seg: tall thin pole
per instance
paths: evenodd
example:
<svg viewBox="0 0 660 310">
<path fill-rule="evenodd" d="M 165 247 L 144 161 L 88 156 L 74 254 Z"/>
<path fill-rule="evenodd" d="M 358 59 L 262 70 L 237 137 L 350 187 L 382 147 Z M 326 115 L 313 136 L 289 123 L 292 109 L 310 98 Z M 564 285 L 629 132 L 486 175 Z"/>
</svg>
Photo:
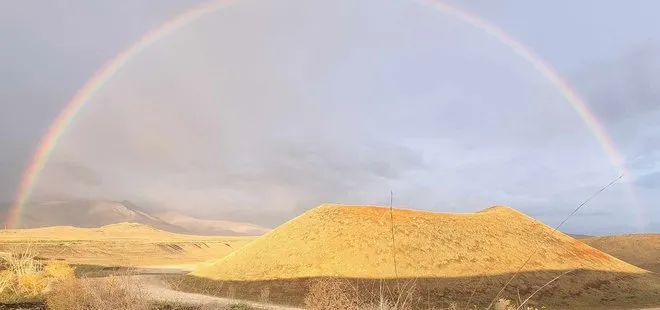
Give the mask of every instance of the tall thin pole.
<svg viewBox="0 0 660 310">
<path fill-rule="evenodd" d="M 394 230 L 393 213 L 393 192 L 394 191 L 390 190 L 390 213 L 391 227 L 392 247 L 392 253 L 394 266 L 394 270 L 395 278 L 398 278 L 397 264 L 396 259 L 395 236 Z"/>
<path fill-rule="evenodd" d="M 623 173 L 616 178 L 596 192 L 580 204 L 560 223 L 550 232 L 549 232 L 546 238 L 553 234 L 569 219 L 584 206 L 600 194 L 612 186 L 618 181 L 624 177 Z M 493 299 L 489 305 L 485 310 L 490 310 L 496 301 L 507 287 L 518 275 L 536 253 L 540 251 L 538 247 L 536 250 L 532 252 L 524 262 L 517 270 L 509 279 Z M 554 278 L 551 282 L 555 280 Z"/>
</svg>

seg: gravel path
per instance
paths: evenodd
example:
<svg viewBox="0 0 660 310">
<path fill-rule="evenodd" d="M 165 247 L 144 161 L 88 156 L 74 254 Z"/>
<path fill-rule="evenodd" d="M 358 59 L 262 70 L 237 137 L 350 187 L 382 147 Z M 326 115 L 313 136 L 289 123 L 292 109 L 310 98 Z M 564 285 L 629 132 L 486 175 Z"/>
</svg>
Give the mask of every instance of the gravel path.
<svg viewBox="0 0 660 310">
<path fill-rule="evenodd" d="M 239 303 L 243 303 L 257 309 L 286 310 L 302 310 L 302 308 L 289 307 L 260 303 L 249 301 L 235 300 L 200 294 L 182 292 L 172 289 L 167 282 L 157 275 L 138 275 L 139 279 L 143 284 L 143 288 L 153 301 L 169 303 L 175 303 L 185 305 L 203 305 L 210 306 L 216 304 L 218 308 L 229 305 Z M 637 310 L 660 310 L 660 308 L 645 308 Z M 204 309 L 212 310 L 213 307 Z"/>
<path fill-rule="evenodd" d="M 133 277 L 138 277 L 140 282 L 142 282 L 144 290 L 151 300 L 166 303 L 175 303 L 185 305 L 202 305 L 209 306 L 215 304 L 219 306 L 226 306 L 231 304 L 242 303 L 258 309 L 287 310 L 302 310 L 301 308 L 289 307 L 260 303 L 249 301 L 235 300 L 200 294 L 182 292 L 171 289 L 168 283 L 158 276 L 154 275 L 132 276 Z"/>
</svg>

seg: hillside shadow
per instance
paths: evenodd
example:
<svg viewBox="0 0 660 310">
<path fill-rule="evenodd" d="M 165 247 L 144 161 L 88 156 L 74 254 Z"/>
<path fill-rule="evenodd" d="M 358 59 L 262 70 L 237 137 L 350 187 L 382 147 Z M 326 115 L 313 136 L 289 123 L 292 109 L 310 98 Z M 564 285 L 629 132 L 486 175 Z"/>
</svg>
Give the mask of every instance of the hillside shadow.
<svg viewBox="0 0 660 310">
<path fill-rule="evenodd" d="M 105 277 L 113 275 L 133 274 L 136 269 L 132 267 L 116 266 L 110 266 L 87 264 L 71 264 L 72 267 L 74 267 L 76 277 L 96 278 L 97 277 Z"/>
<path fill-rule="evenodd" d="M 259 281 L 221 281 L 187 275 L 172 285 L 179 290 L 223 297 L 264 302 L 264 291 L 268 291 L 268 302 L 284 305 L 297 306 L 303 305 L 311 283 L 321 279 L 326 279 L 345 281 L 347 287 L 356 292 L 362 301 L 377 299 L 383 291 L 391 295 L 397 291 L 397 287 L 414 286 L 413 293 L 416 305 L 415 309 L 447 308 L 453 303 L 463 310 L 470 299 L 470 309 L 475 306 L 480 309 L 484 309 L 513 274 L 504 274 L 493 276 L 481 277 L 435 278 L 370 279 L 356 278 L 305 278 Z M 660 306 L 660 277 L 655 274 L 639 274 L 621 273 L 587 270 L 577 270 L 563 276 L 538 292 L 530 301 L 530 305 L 544 306 L 548 309 L 613 309 Z M 565 271 L 552 270 L 521 273 L 512 281 L 500 297 L 515 301 L 526 298 L 539 288 Z"/>
</svg>

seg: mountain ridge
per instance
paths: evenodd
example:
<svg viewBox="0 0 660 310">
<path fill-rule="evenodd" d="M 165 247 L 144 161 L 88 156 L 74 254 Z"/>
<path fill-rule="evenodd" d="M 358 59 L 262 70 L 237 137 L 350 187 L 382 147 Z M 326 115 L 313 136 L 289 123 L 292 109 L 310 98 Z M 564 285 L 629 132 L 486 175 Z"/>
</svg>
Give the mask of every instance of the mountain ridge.
<svg viewBox="0 0 660 310">
<path fill-rule="evenodd" d="M 177 211 L 150 212 L 134 203 L 127 200 L 112 200 L 81 199 L 77 200 L 53 200 L 30 204 L 23 209 L 22 219 L 19 228 L 35 228 L 57 226 L 69 226 L 83 228 L 97 228 L 109 225 L 123 223 L 134 223 L 143 224 L 157 229 L 175 233 L 202 235 L 225 235 L 229 236 L 254 235 L 259 235 L 269 231 L 269 229 L 250 223 L 202 219 L 189 216 Z"/>
</svg>

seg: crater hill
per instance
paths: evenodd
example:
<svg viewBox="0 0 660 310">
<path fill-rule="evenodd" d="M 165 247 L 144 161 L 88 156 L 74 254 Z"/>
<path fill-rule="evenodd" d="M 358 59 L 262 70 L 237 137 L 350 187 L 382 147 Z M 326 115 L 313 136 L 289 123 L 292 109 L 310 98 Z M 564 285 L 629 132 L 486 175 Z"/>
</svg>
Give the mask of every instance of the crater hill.
<svg viewBox="0 0 660 310">
<path fill-rule="evenodd" d="M 660 278 L 654 274 L 625 262 L 564 234 L 509 207 L 497 206 L 474 213 L 439 213 L 410 210 L 367 206 L 323 205 L 306 212 L 218 260 L 198 267 L 180 285 L 184 290 L 237 298 L 259 300 L 267 290 L 271 302 L 299 306 L 304 305 L 317 280 L 342 282 L 333 288 L 343 287 L 340 295 L 360 302 L 377 303 L 385 293 L 385 299 L 399 300 L 403 293 L 415 300 L 414 309 L 447 308 L 450 304 L 484 308 L 497 296 L 511 300 L 528 297 L 538 290 L 530 305 L 552 309 L 598 309 L 660 306 Z M 535 253 L 521 271 L 517 272 L 531 254 Z M 392 223 L 394 234 L 394 247 L 392 240 Z M 504 283 L 509 283 L 500 295 Z"/>
<path fill-rule="evenodd" d="M 584 269 L 598 271 L 628 273 L 645 273 L 646 271 L 622 261 L 561 233 L 509 207 L 497 206 L 475 213 L 436 213 L 394 208 L 391 217 L 389 208 L 366 206 L 322 205 L 295 218 L 214 263 L 194 271 L 191 275 L 218 280 L 262 280 L 316 277 L 367 278 L 395 278 L 394 260 L 396 260 L 398 276 L 406 278 L 435 277 L 466 277 L 496 275 L 516 272 L 533 252 L 538 251 L 521 271 Z M 392 242 L 392 221 L 394 228 L 394 254 Z"/>
</svg>

